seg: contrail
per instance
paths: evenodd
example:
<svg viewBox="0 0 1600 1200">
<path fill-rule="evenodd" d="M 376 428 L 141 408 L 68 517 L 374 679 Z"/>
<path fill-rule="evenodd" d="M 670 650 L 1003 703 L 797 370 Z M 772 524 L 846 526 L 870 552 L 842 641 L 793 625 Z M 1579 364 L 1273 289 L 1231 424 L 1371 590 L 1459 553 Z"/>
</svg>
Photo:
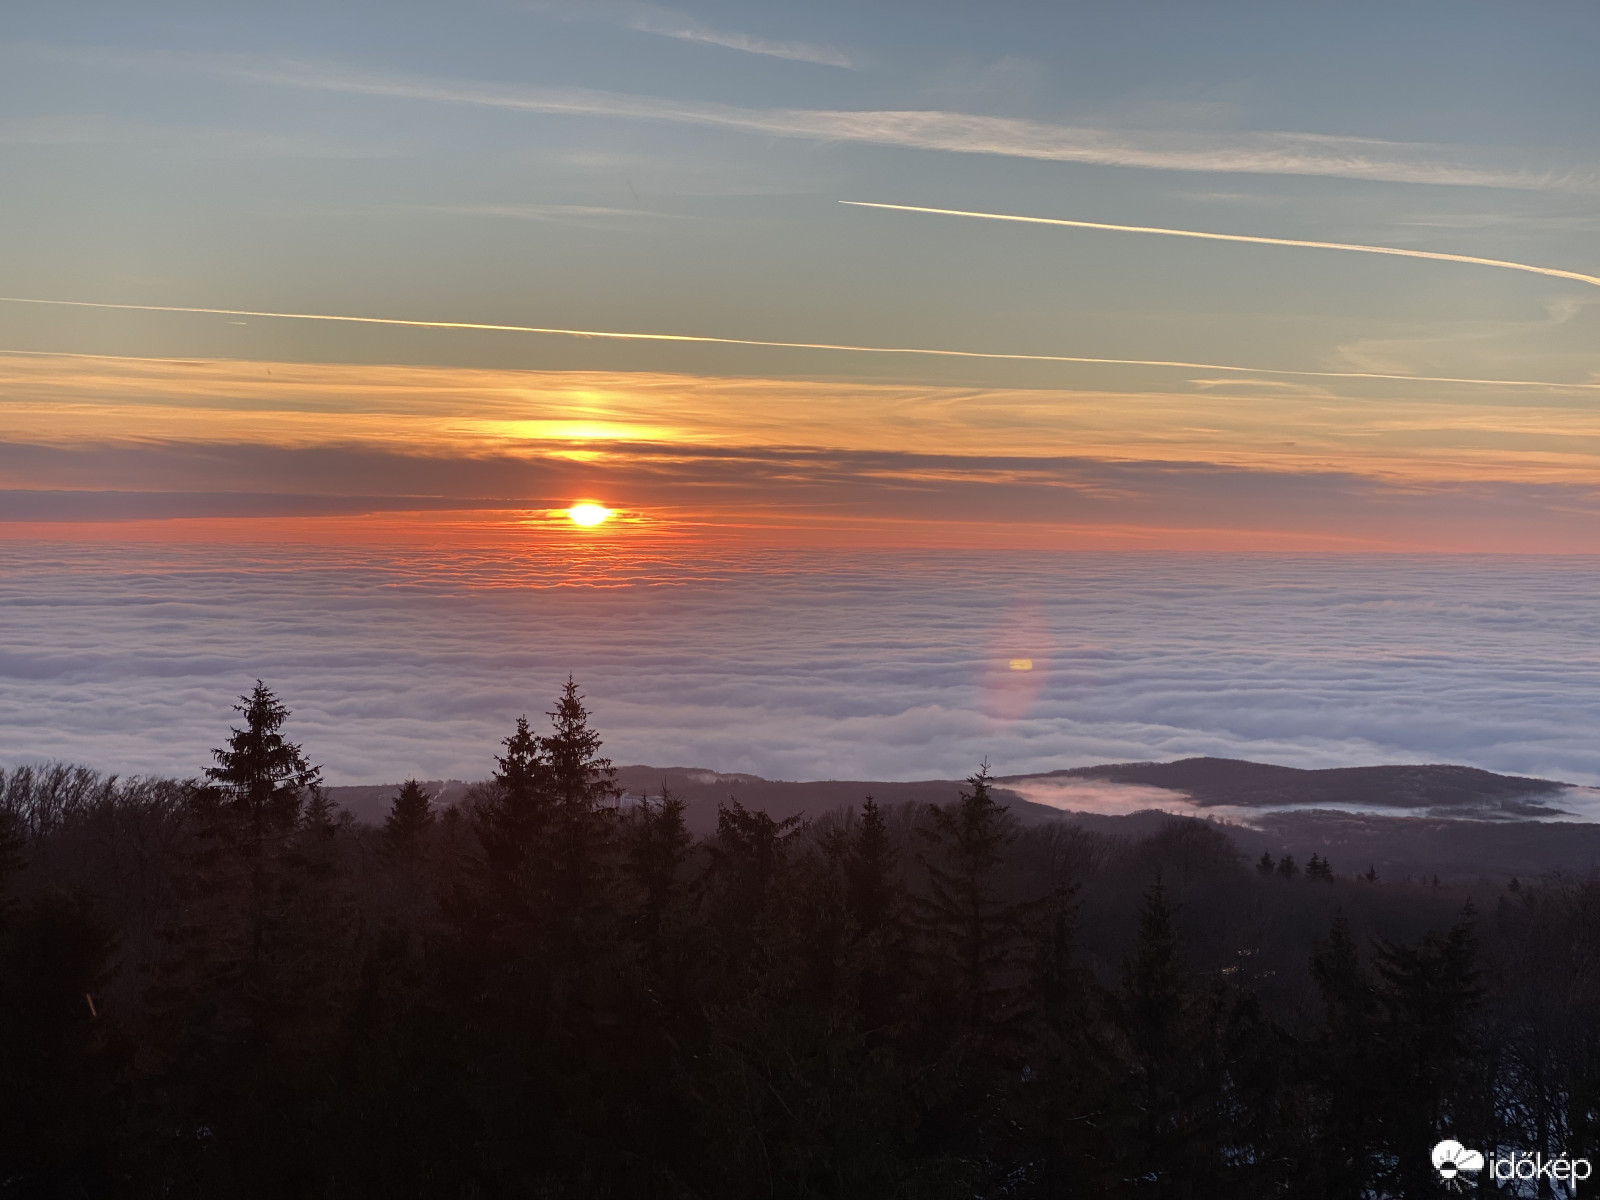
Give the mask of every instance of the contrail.
<svg viewBox="0 0 1600 1200">
<path fill-rule="evenodd" d="M 1233 242 L 1345 251 L 1481 265 L 1572 280 L 1600 287 L 1600 277 L 1576 272 L 1504 260 L 1437 252 L 1368 245 L 1229 234 L 1155 227 L 1145 227 L 1064 219 L 968 211 L 916 206 L 842 200 L 840 204 L 886 210 L 956 216 L 969 218 L 1136 233 Z"/>
<path fill-rule="evenodd" d="M 516 325 L 176 306 L 125 304 L 37 298 L 0 297 L 0 303 L 11 303 L 111 310 L 254 317 L 272 319 L 319 321 L 429 329 L 504 332 L 596 339 L 722 345 L 890 355 L 906 355 L 985 360 L 1151 367 L 1301 377 L 1461 384 L 1465 385 L 1600 390 L 1600 383 L 1586 383 L 1426 376 L 1364 372 L 1313 371 L 1185 361 L 1011 353 L 913 347 L 895 347 L 782 341 L 681 334 L 587 330 Z"/>
</svg>

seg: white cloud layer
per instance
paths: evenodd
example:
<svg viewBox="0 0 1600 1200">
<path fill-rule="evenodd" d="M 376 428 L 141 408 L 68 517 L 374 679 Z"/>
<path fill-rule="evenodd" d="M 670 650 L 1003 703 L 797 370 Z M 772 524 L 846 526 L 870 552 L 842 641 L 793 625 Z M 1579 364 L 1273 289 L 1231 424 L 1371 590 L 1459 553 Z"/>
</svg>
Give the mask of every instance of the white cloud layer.
<svg viewBox="0 0 1600 1200">
<path fill-rule="evenodd" d="M 484 776 L 517 714 L 543 712 L 569 670 L 587 691 L 609 751 L 618 762 L 700 766 L 788 779 L 954 777 L 986 758 L 1010 775 L 1093 763 L 1215 754 L 1308 767 L 1439 760 L 1581 783 L 1600 783 L 1600 616 L 1593 603 L 1594 561 L 1582 559 L 726 552 L 677 548 L 648 556 L 597 547 L 587 562 L 550 549 L 120 546 L 11 542 L 0 582 L 0 764 L 59 757 L 125 772 L 196 772 L 225 733 L 232 698 L 262 676 L 294 709 L 292 731 L 336 783 Z M 1008 671 L 1008 660 L 1025 657 L 1034 670 Z"/>
</svg>

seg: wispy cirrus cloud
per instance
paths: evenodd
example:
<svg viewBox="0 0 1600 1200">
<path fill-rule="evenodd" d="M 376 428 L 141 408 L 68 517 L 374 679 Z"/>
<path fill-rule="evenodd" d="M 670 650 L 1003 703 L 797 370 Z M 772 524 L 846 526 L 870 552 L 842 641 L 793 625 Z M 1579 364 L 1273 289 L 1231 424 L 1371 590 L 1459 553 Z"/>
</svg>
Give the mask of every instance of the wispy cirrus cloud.
<svg viewBox="0 0 1600 1200">
<path fill-rule="evenodd" d="M 712 27 L 684 12 L 662 5 L 650 3 L 582 2 L 564 5 L 544 4 L 534 6 L 537 10 L 570 19 L 598 20 L 634 31 L 683 41 L 710 45 L 763 56 L 848 69 L 858 66 L 850 54 L 833 46 L 802 41 L 775 39 Z"/>
<path fill-rule="evenodd" d="M 329 314 L 103 302 L 30 297 L 0 297 L 0 304 L 34 305 L 51 307 L 241 317 L 429 329 L 510 333 L 622 342 L 647 342 L 729 346 L 867 355 L 920 356 L 939 358 L 1215 371 L 1297 377 L 1565 390 L 1595 390 L 1600 383 L 1427 375 L 1369 370 L 1307 370 L 1179 360 L 1036 354 L 944 348 L 876 346 L 851 343 L 804 342 L 676 333 L 593 330 L 571 328 Z"/>
<path fill-rule="evenodd" d="M 118 55 L 54 51 L 43 52 L 80 61 L 165 70 L 185 69 L 268 86 L 547 114 L 660 122 L 777 137 L 1157 170 L 1332 177 L 1388 182 L 1600 193 L 1600 164 L 1531 166 L 1505 162 L 1506 155 L 1477 148 L 1287 131 L 1212 132 L 1105 128 L 943 110 L 848 110 L 752 107 L 577 88 L 541 88 L 366 70 L 340 63 L 233 55 Z"/>
</svg>

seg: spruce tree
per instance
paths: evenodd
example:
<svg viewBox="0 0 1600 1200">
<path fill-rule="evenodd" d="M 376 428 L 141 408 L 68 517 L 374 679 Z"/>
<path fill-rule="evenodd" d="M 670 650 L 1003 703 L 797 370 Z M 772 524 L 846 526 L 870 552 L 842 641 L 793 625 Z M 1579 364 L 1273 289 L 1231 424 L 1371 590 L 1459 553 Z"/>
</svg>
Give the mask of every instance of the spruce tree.
<svg viewBox="0 0 1600 1200">
<path fill-rule="evenodd" d="M 949 990 L 957 1025 L 967 1033 L 989 1040 L 1016 1015 L 1015 1003 L 1020 991 L 1008 977 L 1016 964 L 1030 904 L 1009 899 L 1004 893 L 1002 868 L 1006 849 L 1016 837 L 1016 820 L 993 796 L 986 762 L 953 804 L 928 808 L 928 823 L 920 832 L 926 847 L 922 860 L 927 874 L 926 892 L 915 903 L 936 990 Z"/>
<path fill-rule="evenodd" d="M 1430 1164 L 1406 1153 L 1410 1146 L 1425 1145 L 1442 1130 L 1451 1130 L 1464 1142 L 1470 1138 L 1482 1107 L 1474 1093 L 1477 1043 L 1475 1017 L 1482 997 L 1474 915 L 1469 907 L 1459 922 L 1445 933 L 1430 932 L 1412 947 L 1381 942 L 1374 956 L 1378 998 L 1384 1018 L 1381 1030 L 1383 1085 L 1371 1099 L 1383 1112 L 1386 1147 L 1396 1159 L 1396 1181 L 1405 1195 L 1420 1194 L 1430 1182 Z"/>
<path fill-rule="evenodd" d="M 531 866 L 534 874 L 544 878 L 548 873 L 548 863 L 531 861 L 546 849 L 552 814 L 548 767 L 539 738 L 532 733 L 526 715 L 518 718 L 513 733 L 502 741 L 507 753 L 496 758 L 497 766 L 486 794 L 480 798 L 473 811 L 474 822 L 492 883 L 502 892 L 514 891 L 525 866 Z"/>
<path fill-rule="evenodd" d="M 664 785 L 659 801 L 643 800 L 630 827 L 625 869 L 637 889 L 638 902 L 634 928 L 644 952 L 646 964 L 653 972 L 661 969 L 667 930 L 678 912 L 687 884 L 685 872 L 693 841 L 684 820 L 686 802 Z"/>
<path fill-rule="evenodd" d="M 589 724 L 589 715 L 575 682 L 570 676 L 552 712 L 553 731 L 540 742 L 548 790 L 552 799 L 556 902 L 569 921 L 582 925 L 609 900 L 604 884 L 609 868 L 618 811 L 614 805 L 620 794 L 610 760 L 600 755 L 601 738 Z"/>
<path fill-rule="evenodd" d="M 300 817 L 300 825 L 313 841 L 324 841 L 332 839 L 336 834 L 344 817 L 321 785 L 311 788 Z"/>
<path fill-rule="evenodd" d="M 1374 1059 L 1378 1035 L 1378 1004 L 1372 981 L 1365 970 L 1347 918 L 1341 912 L 1333 921 L 1326 941 L 1316 945 L 1309 964 L 1324 1005 L 1323 1024 L 1311 1047 L 1312 1075 L 1323 1098 L 1314 1169 L 1329 1200 L 1357 1200 L 1364 1194 L 1375 1133 L 1374 1085 L 1383 1078 L 1382 1064 Z"/>
<path fill-rule="evenodd" d="M 886 929 L 896 916 L 899 903 L 900 884 L 897 873 L 897 855 L 892 844 L 884 814 L 870 794 L 865 800 L 848 846 L 846 868 L 849 912 L 862 936 L 871 937 Z"/>
<path fill-rule="evenodd" d="M 1145 894 L 1140 907 L 1135 947 L 1123 967 L 1123 1000 L 1126 1025 L 1136 1054 L 1145 1063 L 1160 1066 L 1168 1063 L 1179 1040 L 1179 1028 L 1189 990 L 1187 968 L 1183 965 L 1175 919 L 1177 911 L 1159 877 Z"/>
<path fill-rule="evenodd" d="M 766 914 L 779 880 L 787 867 L 792 844 L 805 829 L 804 818 L 798 815 L 776 822 L 767 812 L 747 810 L 732 797 L 726 805 L 718 804 L 718 829 L 707 847 L 717 916 L 731 927 L 747 928 Z"/>
<path fill-rule="evenodd" d="M 217 917 L 223 916 L 231 902 L 241 903 L 248 931 L 252 968 L 261 968 L 271 933 L 285 915 L 285 895 L 294 888 L 288 855 L 305 798 L 323 799 L 320 768 L 309 764 L 300 746 L 287 740 L 281 731 L 291 712 L 261 680 L 233 709 L 244 716 L 244 728 L 231 728 L 227 747 L 212 750 L 217 765 L 204 771 L 211 785 L 200 794 L 202 811 L 219 812 L 212 802 L 219 802 L 221 821 L 206 826 L 204 841 L 220 841 L 245 859 L 248 878 L 241 896 L 224 863 L 215 863 L 199 871 L 194 883 L 197 893 L 211 892 Z"/>
<path fill-rule="evenodd" d="M 253 852 L 259 857 L 268 833 L 290 829 L 300 814 L 303 799 L 321 787 L 320 768 L 309 764 L 300 746 L 286 740 L 280 731 L 291 713 L 262 681 L 258 680 L 252 692 L 233 708 L 244 717 L 244 728 L 231 728 L 227 747 L 212 751 L 218 765 L 205 769 L 205 774 L 227 808 L 245 817 L 249 821 Z"/>
<path fill-rule="evenodd" d="M 1122 1024 L 1135 1067 L 1129 1173 L 1145 1185 L 1129 1194 L 1158 1196 L 1225 1195 L 1217 1174 L 1224 1169 L 1224 1145 L 1233 1081 L 1228 1075 L 1226 1032 L 1221 1026 L 1229 1017 L 1230 997 L 1223 988 L 1201 989 L 1185 959 L 1176 923 L 1177 907 L 1158 878 L 1142 899 L 1134 948 L 1124 963 L 1121 1002 Z"/>
<path fill-rule="evenodd" d="M 432 795 L 415 779 L 410 779 L 401 785 L 392 803 L 390 812 L 384 822 L 382 834 L 384 851 L 390 860 L 414 870 L 419 866 L 426 838 L 435 823 Z"/>
<path fill-rule="evenodd" d="M 295 1190 L 316 1134 L 291 1118 L 304 1080 L 330 1069 L 356 969 L 354 906 L 332 805 L 321 785 L 320 772 L 281 731 L 290 712 L 260 680 L 235 709 L 245 717 L 206 773 L 209 782 L 191 798 L 192 837 L 182 843 L 172 905 L 159 933 L 163 951 L 149 973 L 147 1039 L 167 1047 L 156 1077 L 166 1130 L 205 1128 L 257 1162 L 256 1194 Z"/>
<path fill-rule="evenodd" d="M 1032 1034 L 1028 1066 L 1012 1086 L 1014 1119 L 1026 1136 L 1030 1154 L 1037 1153 L 1038 1190 L 1035 1194 L 1047 1199 L 1100 1194 L 1104 1181 L 1098 1178 L 1113 1156 L 1105 1116 L 1122 1081 L 1114 1053 L 1115 1040 L 1106 1034 L 1104 994 L 1077 957 L 1075 887 L 1057 888 L 1036 934 L 1031 987 L 1033 997 Z"/>
</svg>

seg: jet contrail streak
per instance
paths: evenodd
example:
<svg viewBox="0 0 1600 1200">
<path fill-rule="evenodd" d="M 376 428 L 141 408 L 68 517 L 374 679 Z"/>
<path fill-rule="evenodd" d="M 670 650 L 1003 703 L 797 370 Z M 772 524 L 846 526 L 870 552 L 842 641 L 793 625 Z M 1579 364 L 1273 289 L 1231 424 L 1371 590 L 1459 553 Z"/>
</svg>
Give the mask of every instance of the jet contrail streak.
<svg viewBox="0 0 1600 1200">
<path fill-rule="evenodd" d="M 0 297 L 0 303 L 184 314 L 238 316 L 450 330 L 472 330 L 614 340 L 704 344 L 892 355 L 908 355 L 987 360 L 1152 367 L 1300 377 L 1356 379 L 1562 389 L 1600 390 L 1600 383 L 1586 383 L 1423 376 L 1369 372 L 1342 372 L 1284 369 L 1175 360 L 1159 360 L 990 352 L 932 348 L 871 346 L 848 344 L 794 342 L 697 335 L 586 330 L 515 325 L 175 306 L 125 304 L 36 298 Z"/>
<path fill-rule="evenodd" d="M 850 206 L 1001 221 L 1180 237 L 1197 239 L 1344 251 L 1462 263 L 1506 269 L 1577 281 L 1600 287 L 1600 276 L 1503 260 L 1438 252 L 1368 245 L 1229 234 L 1155 227 L 1145 227 L 1054 218 L 945 209 L 929 207 L 843 200 L 838 202 Z"/>
</svg>

